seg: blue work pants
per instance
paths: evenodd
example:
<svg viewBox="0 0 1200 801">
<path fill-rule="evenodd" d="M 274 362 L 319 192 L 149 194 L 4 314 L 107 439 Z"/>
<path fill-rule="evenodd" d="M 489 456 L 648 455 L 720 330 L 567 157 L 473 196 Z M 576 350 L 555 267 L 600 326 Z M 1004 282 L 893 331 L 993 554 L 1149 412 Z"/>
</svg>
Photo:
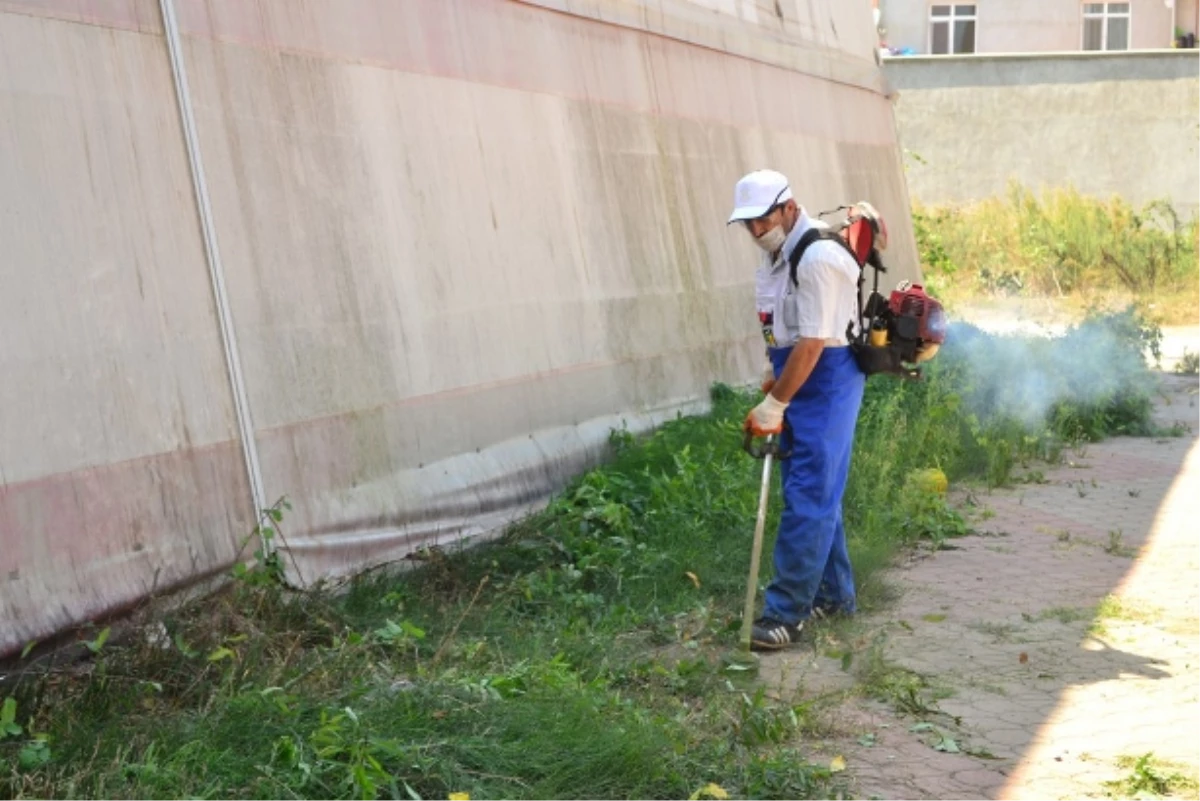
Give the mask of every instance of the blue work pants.
<svg viewBox="0 0 1200 801">
<path fill-rule="evenodd" d="M 774 554 L 774 577 L 766 592 L 764 616 L 793 625 L 810 617 L 815 606 L 823 611 L 855 612 L 856 602 L 854 582 L 843 523 L 842 501 L 849 472 L 855 429 L 866 381 L 849 347 L 827 347 L 785 412 L 787 425 L 780 443 L 782 450 L 791 450 L 791 457 L 780 462 L 783 508 Z M 777 379 L 793 348 L 772 348 L 770 354 Z"/>
</svg>

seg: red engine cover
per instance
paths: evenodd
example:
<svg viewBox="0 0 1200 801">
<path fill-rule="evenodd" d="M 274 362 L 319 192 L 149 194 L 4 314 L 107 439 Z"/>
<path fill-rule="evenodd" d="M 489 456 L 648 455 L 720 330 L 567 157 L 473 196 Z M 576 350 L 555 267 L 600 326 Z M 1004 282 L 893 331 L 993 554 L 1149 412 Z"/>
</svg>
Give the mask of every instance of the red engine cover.
<svg viewBox="0 0 1200 801">
<path fill-rule="evenodd" d="M 865 264 L 875 244 L 875 234 L 868 220 L 862 217 L 853 220 L 841 233 L 854 252 L 859 265 Z"/>
<path fill-rule="evenodd" d="M 889 299 L 889 310 L 898 317 L 904 316 L 917 318 L 920 339 L 926 342 L 941 344 L 946 338 L 946 322 L 943 307 L 939 301 L 925 293 L 922 285 L 912 284 L 906 288 L 893 291 Z"/>
</svg>

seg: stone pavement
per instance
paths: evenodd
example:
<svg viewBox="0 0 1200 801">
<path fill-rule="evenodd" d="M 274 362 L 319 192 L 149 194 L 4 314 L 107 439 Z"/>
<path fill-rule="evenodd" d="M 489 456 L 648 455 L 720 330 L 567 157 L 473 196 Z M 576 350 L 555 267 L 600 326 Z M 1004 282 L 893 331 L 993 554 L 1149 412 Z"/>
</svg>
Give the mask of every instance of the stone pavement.
<svg viewBox="0 0 1200 801">
<path fill-rule="evenodd" d="M 1187 436 L 1157 439 L 1117 438 L 1068 454 L 1060 467 L 1031 465 L 1030 483 L 1005 491 L 978 491 L 958 499 L 973 505 L 976 535 L 951 542 L 951 550 L 921 553 L 890 573 L 889 581 L 901 590 L 900 600 L 864 623 L 878 644 L 885 663 L 913 671 L 925 679 L 924 700 L 900 715 L 894 707 L 852 697 L 837 709 L 832 750 L 844 756 L 855 796 L 887 798 L 1086 798 L 1113 792 L 1104 783 L 1131 775 L 1128 759 L 1147 754 L 1175 766 L 1158 770 L 1196 777 L 1200 757 L 1200 448 L 1198 441 L 1197 379 L 1164 375 L 1155 417 L 1165 426 L 1180 421 L 1191 428 Z M 845 687 L 849 678 L 836 661 L 808 652 L 768 657 L 761 675 L 781 693 L 798 691 L 805 696 Z M 1194 785 L 1181 796 L 1197 798 Z"/>
</svg>

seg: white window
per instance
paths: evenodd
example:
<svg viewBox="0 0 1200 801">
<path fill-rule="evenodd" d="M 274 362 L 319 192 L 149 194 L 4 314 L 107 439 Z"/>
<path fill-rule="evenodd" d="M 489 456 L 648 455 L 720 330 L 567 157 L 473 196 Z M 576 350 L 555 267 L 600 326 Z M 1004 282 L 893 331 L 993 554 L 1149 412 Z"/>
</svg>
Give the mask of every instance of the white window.
<svg viewBox="0 0 1200 801">
<path fill-rule="evenodd" d="M 1129 2 L 1083 3 L 1083 39 L 1082 46 L 1084 51 L 1100 51 L 1129 50 L 1129 44 L 1131 15 Z"/>
<path fill-rule="evenodd" d="M 974 53 L 976 49 L 976 4 L 959 5 L 931 5 L 930 10 L 930 54 Z"/>
</svg>

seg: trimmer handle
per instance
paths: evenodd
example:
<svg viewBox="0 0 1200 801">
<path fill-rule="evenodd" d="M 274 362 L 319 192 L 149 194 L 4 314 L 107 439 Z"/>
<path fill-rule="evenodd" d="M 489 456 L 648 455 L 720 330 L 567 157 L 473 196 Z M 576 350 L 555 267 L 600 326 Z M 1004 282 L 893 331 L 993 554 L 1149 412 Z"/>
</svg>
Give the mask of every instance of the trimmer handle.
<svg viewBox="0 0 1200 801">
<path fill-rule="evenodd" d="M 775 435 L 769 435 L 759 444 L 757 439 L 751 431 L 747 430 L 744 435 L 742 448 L 754 459 L 763 460 L 769 455 L 777 460 L 786 459 L 791 455 L 791 451 L 782 451 Z"/>
</svg>

